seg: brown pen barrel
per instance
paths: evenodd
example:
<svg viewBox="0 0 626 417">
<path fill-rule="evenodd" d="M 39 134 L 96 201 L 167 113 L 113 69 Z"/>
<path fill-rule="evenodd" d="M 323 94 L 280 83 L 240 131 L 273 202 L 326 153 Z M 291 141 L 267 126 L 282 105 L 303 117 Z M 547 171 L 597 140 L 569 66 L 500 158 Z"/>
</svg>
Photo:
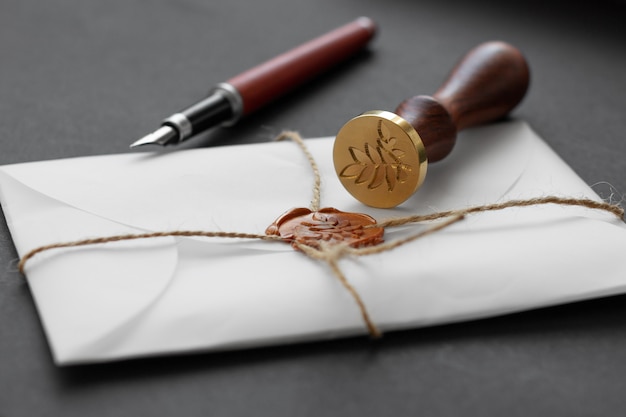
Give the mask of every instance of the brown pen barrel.
<svg viewBox="0 0 626 417">
<path fill-rule="evenodd" d="M 357 53 L 372 39 L 376 31 L 376 25 L 370 18 L 362 17 L 297 47 L 242 73 L 226 81 L 239 92 L 243 103 L 243 115 L 247 115 L 263 106 L 272 100 L 290 91 Z"/>
</svg>

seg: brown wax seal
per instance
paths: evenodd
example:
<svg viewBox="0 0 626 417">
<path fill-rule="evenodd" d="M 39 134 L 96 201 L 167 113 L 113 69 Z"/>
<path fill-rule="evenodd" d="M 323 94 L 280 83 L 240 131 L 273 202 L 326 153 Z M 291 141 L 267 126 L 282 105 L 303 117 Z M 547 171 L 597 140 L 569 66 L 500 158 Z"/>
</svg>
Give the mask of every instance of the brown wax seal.
<svg viewBox="0 0 626 417">
<path fill-rule="evenodd" d="M 305 208 L 295 208 L 280 216 L 275 222 L 266 229 L 266 234 L 279 236 L 296 247 L 301 244 L 320 249 L 320 242 L 337 243 L 346 243 L 353 247 L 373 246 L 382 242 L 384 231 L 383 227 L 376 227 L 377 221 L 369 215 L 359 213 L 343 212 L 333 208 L 325 208 L 315 211 Z"/>
</svg>

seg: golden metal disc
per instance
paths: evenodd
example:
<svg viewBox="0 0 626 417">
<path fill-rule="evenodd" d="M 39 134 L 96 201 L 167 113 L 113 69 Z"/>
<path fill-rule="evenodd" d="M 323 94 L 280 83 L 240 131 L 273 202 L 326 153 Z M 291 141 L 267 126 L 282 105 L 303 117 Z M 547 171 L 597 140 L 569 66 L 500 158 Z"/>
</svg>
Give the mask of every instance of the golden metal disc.
<svg viewBox="0 0 626 417">
<path fill-rule="evenodd" d="M 421 139 L 415 129 L 404 119 L 391 112 L 377 110 L 364 113 L 350 120 L 341 128 L 336 137 L 333 152 L 335 170 L 342 184 L 356 199 L 369 206 L 380 208 L 390 208 L 399 205 L 411 196 L 423 182 L 427 169 L 427 159 L 425 149 Z"/>
</svg>

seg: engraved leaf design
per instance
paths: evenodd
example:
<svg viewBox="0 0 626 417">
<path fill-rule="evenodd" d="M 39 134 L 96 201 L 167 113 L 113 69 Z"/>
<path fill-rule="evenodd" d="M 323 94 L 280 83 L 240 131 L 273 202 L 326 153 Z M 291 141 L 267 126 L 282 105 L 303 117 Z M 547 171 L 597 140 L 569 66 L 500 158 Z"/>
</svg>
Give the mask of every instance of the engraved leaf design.
<svg viewBox="0 0 626 417">
<path fill-rule="evenodd" d="M 396 148 L 393 148 L 392 151 L 391 151 L 394 156 L 399 159 L 403 158 L 405 156 L 405 152 L 400 149 Z"/>
<path fill-rule="evenodd" d="M 353 179 L 356 185 L 367 184 L 367 189 L 375 189 L 380 187 L 385 183 L 389 192 L 393 191 L 397 184 L 406 182 L 409 178 L 409 174 L 412 170 L 411 166 L 402 162 L 406 153 L 402 150 L 396 147 L 397 139 L 391 136 L 389 128 L 380 120 L 377 126 L 378 137 L 375 141 L 375 145 L 365 142 L 362 150 L 352 146 L 349 147 L 349 152 L 353 162 L 344 167 L 338 176 L 345 178 Z"/>
<path fill-rule="evenodd" d="M 367 154 L 367 142 L 366 145 L 366 151 L 362 151 L 357 148 L 353 147 L 349 147 L 349 151 L 353 160 L 358 163 L 364 164 L 369 158 Z"/>
<path fill-rule="evenodd" d="M 386 173 L 385 171 L 387 185 L 389 191 L 392 191 L 395 187 L 397 180 L 397 175 L 396 171 L 392 165 L 387 165 L 386 168 Z"/>
<path fill-rule="evenodd" d="M 403 164 L 402 164 L 397 171 L 397 180 L 401 183 L 405 182 L 408 178 L 408 173 L 411 169 L 407 165 Z"/>
<path fill-rule="evenodd" d="M 374 149 L 367 143 L 365 143 L 365 146 L 366 152 L 370 160 L 375 164 L 380 164 L 384 162 L 381 154 L 380 153 L 379 146 Z"/>
<path fill-rule="evenodd" d="M 382 123 L 382 120 L 379 120 L 378 125 L 378 133 L 379 137 L 382 141 L 387 142 L 391 139 L 391 134 L 388 128 L 385 124 Z"/>
<path fill-rule="evenodd" d="M 363 165 L 359 163 L 354 163 L 348 165 L 344 167 L 340 174 L 340 177 L 347 178 L 354 178 L 358 177 L 361 173 L 363 169 Z"/>
<path fill-rule="evenodd" d="M 361 184 L 369 181 L 372 177 L 374 173 L 375 168 L 376 169 L 374 164 L 370 164 L 364 166 L 359 176 L 358 177 L 355 181 L 356 184 Z"/>
<path fill-rule="evenodd" d="M 369 189 L 373 189 L 377 188 L 382 185 L 385 180 L 385 166 L 381 165 L 377 165 L 374 170 L 374 174 L 370 183 L 368 186 Z"/>
</svg>

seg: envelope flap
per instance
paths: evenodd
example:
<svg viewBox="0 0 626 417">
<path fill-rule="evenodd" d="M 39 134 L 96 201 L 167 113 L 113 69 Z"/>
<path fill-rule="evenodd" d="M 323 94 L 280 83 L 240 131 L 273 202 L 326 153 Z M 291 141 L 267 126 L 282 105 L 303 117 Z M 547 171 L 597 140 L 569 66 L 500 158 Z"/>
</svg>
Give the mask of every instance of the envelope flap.
<svg viewBox="0 0 626 417">
<path fill-rule="evenodd" d="M 119 242 L 113 246 L 83 247 L 45 252 L 39 255 L 38 262 L 30 262 L 27 271 L 29 283 L 56 358 L 59 359 L 92 349 L 111 332 L 116 330 L 142 313 L 165 291 L 173 278 L 178 261 L 177 247 L 173 238 L 162 238 L 130 243 Z M 16 246 L 21 254 L 40 245 L 101 236 L 105 233 L 114 234 L 138 233 L 142 231 L 131 228 L 69 206 L 33 190 L 0 171 L 0 196 L 3 202 L 5 216 Z"/>
</svg>

